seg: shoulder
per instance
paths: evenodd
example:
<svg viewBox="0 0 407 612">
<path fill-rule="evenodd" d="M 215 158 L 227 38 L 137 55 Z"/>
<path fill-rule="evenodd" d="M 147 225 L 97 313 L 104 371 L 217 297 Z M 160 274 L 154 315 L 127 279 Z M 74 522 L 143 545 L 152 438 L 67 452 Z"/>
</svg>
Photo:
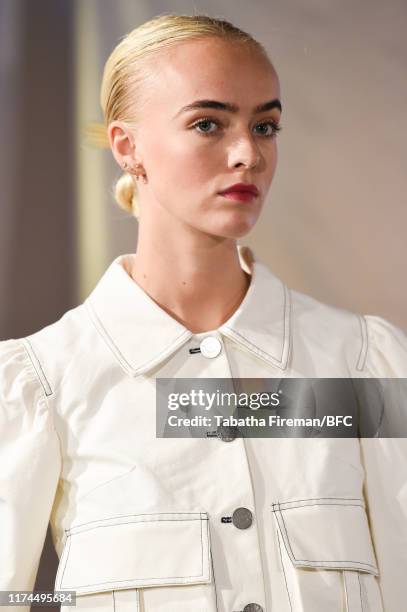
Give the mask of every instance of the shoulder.
<svg viewBox="0 0 407 612">
<path fill-rule="evenodd" d="M 407 336 L 404 330 L 386 319 L 375 315 L 364 315 L 364 319 L 366 334 L 366 370 L 374 376 L 381 377 L 399 377 L 407 378 Z"/>
<path fill-rule="evenodd" d="M 357 375 L 362 375 L 382 377 L 396 377 L 407 376 L 407 337 L 404 331 L 383 317 L 355 312 L 348 309 L 338 307 L 321 301 L 304 293 L 291 289 L 290 291 L 292 306 L 292 325 L 294 341 L 294 346 L 307 346 L 307 350 L 314 349 L 321 352 L 321 357 L 325 354 L 325 359 L 338 360 L 346 360 L 350 369 Z"/>
<path fill-rule="evenodd" d="M 299 322 L 319 324 L 325 327 L 329 325 L 333 322 L 341 328 L 347 329 L 351 329 L 360 327 L 360 323 L 358 319 L 361 315 L 348 309 L 339 307 L 319 300 L 312 296 L 293 289 L 289 289 L 291 297 L 294 319 Z"/>
<path fill-rule="evenodd" d="M 309 295 L 290 289 L 292 305 L 293 325 L 294 334 L 302 336 L 309 342 L 313 341 L 323 345 L 326 349 L 351 344 L 357 345 L 360 351 L 363 340 L 363 318 L 361 314 L 319 300 Z"/>
<path fill-rule="evenodd" d="M 19 395 L 25 390 L 29 389 L 37 395 L 43 392 L 28 352 L 23 338 L 15 339 L 13 338 L 0 341 L 0 400 L 2 403 L 8 398 Z"/>
<path fill-rule="evenodd" d="M 31 486 L 33 476 L 40 462 L 40 458 L 44 459 L 44 468 L 41 472 L 41 478 L 46 477 L 47 470 L 54 471 L 58 465 L 59 439 L 56 431 L 54 413 L 49 402 L 50 389 L 39 375 L 38 366 L 33 359 L 25 338 L 0 340 L 0 462 L 2 466 L 2 484 L 6 484 L 6 503 L 8 489 L 7 484 L 15 481 L 16 470 L 21 469 L 22 480 L 27 477 L 27 486 Z M 19 485 L 23 482 L 19 478 Z"/>
<path fill-rule="evenodd" d="M 6 444 L 12 440 L 15 433 L 24 430 L 41 431 L 47 429 L 48 416 L 47 393 L 41 382 L 26 346 L 24 339 L 14 339 L 0 340 L 0 455 Z"/>
<path fill-rule="evenodd" d="M 98 336 L 85 307 L 85 302 L 65 312 L 58 320 L 25 337 L 4 340 L 0 341 L 0 374 L 2 387 L 9 381 L 29 378 L 33 383 L 39 386 L 45 396 L 51 396 L 60 385 L 67 371 L 71 370 L 75 364 L 80 367 L 80 361 L 89 356 L 89 351 L 94 350 L 98 340 Z"/>
</svg>

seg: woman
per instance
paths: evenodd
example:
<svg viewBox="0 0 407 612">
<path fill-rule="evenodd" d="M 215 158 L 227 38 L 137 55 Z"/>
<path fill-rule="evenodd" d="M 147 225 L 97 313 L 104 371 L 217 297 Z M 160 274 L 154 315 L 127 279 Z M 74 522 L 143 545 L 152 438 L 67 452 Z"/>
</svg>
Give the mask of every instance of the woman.
<svg viewBox="0 0 407 612">
<path fill-rule="evenodd" d="M 30 336 L 1 342 L 1 386 L 2 430 L 0 492 L 0 579 L 2 589 L 32 589 L 49 519 L 59 560 L 56 589 L 76 591 L 78 608 L 106 611 L 183 612 L 400 611 L 406 598 L 406 484 L 407 450 L 404 439 L 242 437 L 220 427 L 199 438 L 160 437 L 156 432 L 156 379 L 248 379 L 405 377 L 407 372 L 407 339 L 403 332 L 378 316 L 363 316 L 329 306 L 287 288 L 250 250 L 236 243 L 257 223 L 276 168 L 278 131 L 282 107 L 278 75 L 261 45 L 226 21 L 200 16 L 162 15 L 135 29 L 115 48 L 105 67 L 101 98 L 105 119 L 105 135 L 116 161 L 125 170 L 116 187 L 117 201 L 140 219 L 137 253 L 122 255 L 114 260 L 84 303 L 66 313 L 61 319 Z"/>
</svg>

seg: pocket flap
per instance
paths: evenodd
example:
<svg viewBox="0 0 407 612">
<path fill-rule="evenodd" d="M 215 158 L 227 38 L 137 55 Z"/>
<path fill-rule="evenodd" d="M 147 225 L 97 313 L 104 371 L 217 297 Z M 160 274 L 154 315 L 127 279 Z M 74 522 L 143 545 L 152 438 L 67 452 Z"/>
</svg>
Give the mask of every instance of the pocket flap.
<svg viewBox="0 0 407 612">
<path fill-rule="evenodd" d="M 357 570 L 379 575 L 364 504 L 362 499 L 334 498 L 318 498 L 272 504 L 272 507 L 286 551 L 294 565 L 300 567 L 308 567 Z"/>
<path fill-rule="evenodd" d="M 55 586 L 55 590 L 75 590 L 78 595 L 83 594 L 135 587 L 161 586 L 180 584 L 196 584 L 209 583 L 211 579 L 211 572 L 209 538 L 209 523 L 207 513 L 162 513 L 144 514 L 116 517 L 75 526 L 67 531 L 67 537 L 58 569 Z"/>
</svg>

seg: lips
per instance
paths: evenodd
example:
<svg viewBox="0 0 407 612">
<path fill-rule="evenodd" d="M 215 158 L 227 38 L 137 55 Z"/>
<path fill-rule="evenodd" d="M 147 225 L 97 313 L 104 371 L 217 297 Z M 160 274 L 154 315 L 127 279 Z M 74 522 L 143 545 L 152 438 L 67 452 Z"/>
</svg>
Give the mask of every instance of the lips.
<svg viewBox="0 0 407 612">
<path fill-rule="evenodd" d="M 231 186 L 220 192 L 223 195 L 233 193 L 249 193 L 253 195 L 254 196 L 258 196 L 259 192 L 257 188 L 254 184 L 238 183 Z"/>
</svg>

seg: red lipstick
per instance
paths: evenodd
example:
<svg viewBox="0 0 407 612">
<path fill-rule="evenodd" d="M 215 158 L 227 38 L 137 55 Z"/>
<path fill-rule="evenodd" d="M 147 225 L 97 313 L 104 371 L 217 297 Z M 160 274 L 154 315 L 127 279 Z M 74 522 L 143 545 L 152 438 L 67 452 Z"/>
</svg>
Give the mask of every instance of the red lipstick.
<svg viewBox="0 0 407 612">
<path fill-rule="evenodd" d="M 230 186 L 219 193 L 228 199 L 230 199 L 241 201 L 250 201 L 258 196 L 259 192 L 256 185 L 247 183 L 237 183 Z"/>
</svg>

